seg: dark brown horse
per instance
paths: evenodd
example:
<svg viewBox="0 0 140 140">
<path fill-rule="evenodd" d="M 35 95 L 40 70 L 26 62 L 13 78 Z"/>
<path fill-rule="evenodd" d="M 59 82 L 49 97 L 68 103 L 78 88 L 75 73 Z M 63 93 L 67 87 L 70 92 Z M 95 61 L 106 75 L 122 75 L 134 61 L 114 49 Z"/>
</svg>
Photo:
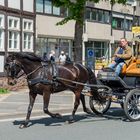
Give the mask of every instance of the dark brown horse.
<svg viewBox="0 0 140 140">
<path fill-rule="evenodd" d="M 23 70 L 27 77 L 28 84 L 29 90 L 29 97 L 30 101 L 29 103 L 28 110 L 25 122 L 21 124 L 20 128 L 27 127 L 30 117 L 31 113 L 37 94 L 43 95 L 44 111 L 46 113 L 52 117 L 58 118 L 62 116 L 58 113 L 54 114 L 49 111 L 48 108 L 51 93 L 53 93 L 61 91 L 68 89 L 75 93 L 75 99 L 74 108 L 70 117 L 71 122 L 74 118 L 75 113 L 79 105 L 81 100 L 84 112 L 91 113 L 85 104 L 85 99 L 83 94 L 81 94 L 82 91 L 85 85 L 77 84 L 79 82 L 82 83 L 97 84 L 96 79 L 94 73 L 89 69 L 80 64 L 71 64 L 61 65 L 51 64 L 53 63 L 49 61 L 47 62 L 42 62 L 41 58 L 31 53 L 30 54 L 26 53 L 15 53 L 13 54 L 8 56 L 6 60 L 5 68 L 6 70 L 9 83 L 12 83 L 13 81 L 17 76 L 21 69 Z M 94 94 L 92 93 L 96 98 L 97 94 L 95 90 L 93 88 L 92 92 L 94 92 Z M 76 83 L 71 82 L 72 80 L 73 81 L 78 82 Z"/>
</svg>

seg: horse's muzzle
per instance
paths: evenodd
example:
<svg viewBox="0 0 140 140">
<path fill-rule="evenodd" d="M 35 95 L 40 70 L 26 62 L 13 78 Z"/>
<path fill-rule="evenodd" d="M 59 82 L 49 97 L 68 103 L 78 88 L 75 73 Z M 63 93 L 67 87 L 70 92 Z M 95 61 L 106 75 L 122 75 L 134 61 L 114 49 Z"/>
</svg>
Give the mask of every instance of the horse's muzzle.
<svg viewBox="0 0 140 140">
<path fill-rule="evenodd" d="M 16 84 L 17 82 L 15 79 L 15 78 L 8 77 L 8 82 L 7 80 L 8 85 L 11 85 L 12 86 Z"/>
</svg>

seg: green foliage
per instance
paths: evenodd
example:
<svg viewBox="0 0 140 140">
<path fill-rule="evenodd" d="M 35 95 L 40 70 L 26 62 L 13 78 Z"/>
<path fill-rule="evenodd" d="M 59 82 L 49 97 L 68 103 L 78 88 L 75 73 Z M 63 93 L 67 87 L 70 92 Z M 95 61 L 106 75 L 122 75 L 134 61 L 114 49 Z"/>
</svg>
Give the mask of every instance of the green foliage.
<svg viewBox="0 0 140 140">
<path fill-rule="evenodd" d="M 7 89 L 1 88 L 0 89 L 0 94 L 5 94 L 9 92 Z"/>
<path fill-rule="evenodd" d="M 61 6 L 69 9 L 70 13 L 70 15 L 62 20 L 62 21 L 59 22 L 55 25 L 62 25 L 66 23 L 70 20 L 75 20 L 80 23 L 83 24 L 84 17 L 84 13 L 86 2 L 90 1 L 91 2 L 98 3 L 100 1 L 110 1 L 108 0 L 53 0 L 53 4 L 58 7 L 62 7 Z M 110 0 L 111 5 L 112 4 L 119 3 L 125 4 L 127 0 Z"/>
</svg>

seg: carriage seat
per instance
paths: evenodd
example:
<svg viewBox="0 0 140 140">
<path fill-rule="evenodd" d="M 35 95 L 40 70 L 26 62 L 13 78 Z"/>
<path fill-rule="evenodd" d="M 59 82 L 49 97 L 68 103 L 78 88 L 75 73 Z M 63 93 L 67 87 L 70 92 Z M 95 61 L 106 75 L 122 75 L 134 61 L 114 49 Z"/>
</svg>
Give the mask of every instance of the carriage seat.
<svg viewBox="0 0 140 140">
<path fill-rule="evenodd" d="M 140 59 L 133 58 L 129 64 L 128 66 L 125 64 L 122 69 L 122 72 L 120 72 L 124 75 L 131 76 L 140 76 Z"/>
</svg>

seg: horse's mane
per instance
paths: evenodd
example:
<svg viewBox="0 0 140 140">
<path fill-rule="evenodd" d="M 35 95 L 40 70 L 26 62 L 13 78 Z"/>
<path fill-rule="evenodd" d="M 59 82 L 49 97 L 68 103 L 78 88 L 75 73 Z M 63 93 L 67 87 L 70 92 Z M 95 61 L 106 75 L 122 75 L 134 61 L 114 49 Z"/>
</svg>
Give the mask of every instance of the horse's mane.
<svg viewBox="0 0 140 140">
<path fill-rule="evenodd" d="M 14 53 L 13 56 L 17 58 L 23 58 L 21 59 L 25 58 L 32 61 L 37 61 L 41 62 L 42 61 L 41 57 L 36 55 L 36 54 L 28 52 L 29 53 L 25 52 L 27 53 L 23 52 L 17 52 L 19 53 Z"/>
</svg>

